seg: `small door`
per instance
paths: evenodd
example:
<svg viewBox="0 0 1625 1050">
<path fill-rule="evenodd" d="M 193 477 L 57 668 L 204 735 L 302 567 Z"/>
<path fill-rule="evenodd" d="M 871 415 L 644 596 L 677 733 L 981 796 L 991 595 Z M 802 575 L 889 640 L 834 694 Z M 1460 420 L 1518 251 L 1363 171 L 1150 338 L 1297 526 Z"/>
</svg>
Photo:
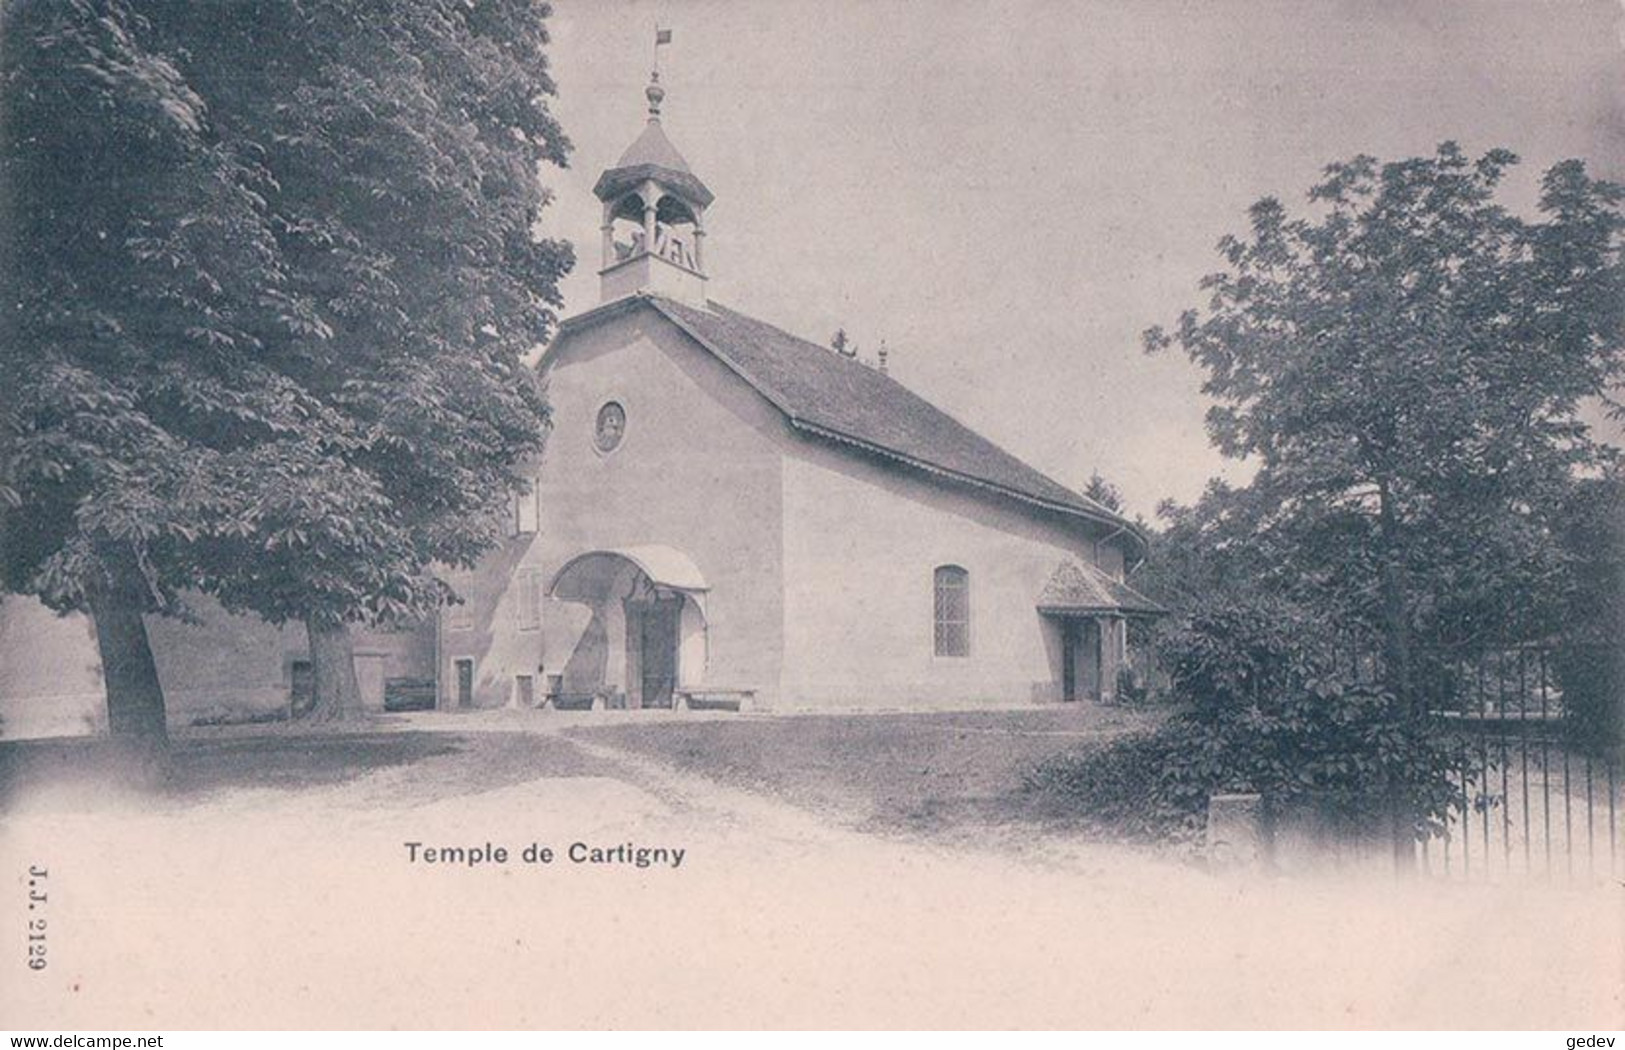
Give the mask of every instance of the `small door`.
<svg viewBox="0 0 1625 1050">
<path fill-rule="evenodd" d="M 1062 660 L 1061 700 L 1066 701 L 1077 700 L 1076 621 L 1069 618 L 1060 621 Z"/>
<path fill-rule="evenodd" d="M 1069 701 L 1084 699 L 1100 699 L 1100 635 L 1098 623 L 1093 620 L 1066 618 L 1061 621 L 1062 653 L 1062 699 Z"/>
<path fill-rule="evenodd" d="M 473 698 L 474 672 L 474 662 L 470 659 L 457 659 L 455 663 L 456 689 L 456 707 L 465 708 L 472 706 Z"/>
<path fill-rule="evenodd" d="M 647 708 L 671 708 L 677 677 L 679 622 L 683 599 L 676 597 L 669 599 L 659 599 L 641 606 L 637 619 L 639 632 L 640 706 Z"/>
<path fill-rule="evenodd" d="M 1079 623 L 1077 633 L 1077 643 L 1078 687 L 1081 691 L 1081 697 L 1097 701 L 1102 698 L 1100 646 L 1101 636 L 1099 621 L 1087 618 Z"/>
</svg>

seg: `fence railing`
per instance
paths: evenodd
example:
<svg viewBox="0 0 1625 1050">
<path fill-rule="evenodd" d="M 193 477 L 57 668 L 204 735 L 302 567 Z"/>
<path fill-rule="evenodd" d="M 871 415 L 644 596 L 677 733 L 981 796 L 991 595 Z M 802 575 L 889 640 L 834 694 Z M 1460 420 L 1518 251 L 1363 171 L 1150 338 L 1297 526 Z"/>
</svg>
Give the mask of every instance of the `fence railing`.
<svg viewBox="0 0 1625 1050">
<path fill-rule="evenodd" d="M 1622 656 L 1614 646 L 1578 646 L 1518 645 L 1467 657 L 1434 651 L 1417 654 L 1414 682 L 1426 705 L 1431 732 L 1452 760 L 1454 795 L 1434 835 L 1415 843 L 1416 870 L 1434 877 L 1463 883 L 1526 880 L 1578 883 L 1625 878 L 1625 774 L 1618 726 L 1625 699 L 1625 676 L 1608 670 Z M 1356 800 L 1324 798 L 1311 817 L 1321 852 L 1335 860 L 1368 865 L 1406 851 L 1393 837 L 1411 822 L 1386 819 L 1387 829 L 1379 830 L 1371 820 L 1382 801 L 1364 796 Z M 1382 682 L 1382 659 L 1357 643 L 1327 654 L 1327 665 L 1346 682 L 1369 685 Z M 1349 828 L 1338 830 L 1338 813 L 1355 814 Z M 1565 683 L 1586 685 L 1566 694 Z M 1611 704 L 1614 715 L 1598 717 Z"/>
<path fill-rule="evenodd" d="M 1422 870 L 1450 879 L 1490 881 L 1517 878 L 1573 881 L 1622 875 L 1621 843 L 1625 840 L 1619 758 L 1578 752 L 1558 735 L 1528 734 L 1488 724 L 1476 727 L 1452 726 L 1452 746 L 1461 766 L 1455 780 L 1460 794 L 1448 815 L 1442 834 L 1418 844 Z"/>
<path fill-rule="evenodd" d="M 1488 653 L 1473 660 L 1436 664 L 1427 687 L 1434 726 L 1447 750 L 1457 758 L 1456 784 L 1459 792 L 1441 834 L 1417 845 L 1421 869 L 1440 877 L 1467 881 L 1524 878 L 1571 881 L 1613 878 L 1625 873 L 1625 803 L 1621 796 L 1620 747 L 1583 736 L 1577 707 L 1566 698 L 1551 646 L 1524 646 Z M 1615 658 L 1599 650 L 1597 659 Z"/>
</svg>

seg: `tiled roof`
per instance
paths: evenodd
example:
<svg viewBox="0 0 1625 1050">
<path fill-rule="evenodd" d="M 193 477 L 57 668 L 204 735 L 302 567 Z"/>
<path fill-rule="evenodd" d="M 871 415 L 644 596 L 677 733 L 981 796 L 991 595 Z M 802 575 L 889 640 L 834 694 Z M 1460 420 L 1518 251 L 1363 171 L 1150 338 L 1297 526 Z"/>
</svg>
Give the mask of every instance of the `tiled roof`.
<svg viewBox="0 0 1625 1050">
<path fill-rule="evenodd" d="M 1057 567 L 1043 589 L 1037 603 L 1038 610 L 1046 612 L 1093 612 L 1110 611 L 1151 614 L 1164 613 L 1162 608 L 1126 584 L 1113 578 L 1094 566 L 1066 560 Z"/>
<path fill-rule="evenodd" d="M 708 206 L 714 198 L 711 192 L 698 177 L 693 174 L 688 164 L 668 138 L 657 120 L 651 120 L 613 167 L 602 173 L 594 188 L 595 193 L 601 200 L 615 197 L 650 178 L 664 181 L 682 190 L 702 207 Z"/>
<path fill-rule="evenodd" d="M 543 362 L 574 332 L 607 316 L 646 306 L 657 311 L 694 339 L 786 415 L 791 425 L 809 434 L 901 462 L 937 476 L 968 484 L 1024 503 L 1075 516 L 1117 529 L 1143 552 L 1145 537 L 1133 523 L 1098 503 L 1048 477 L 987 440 L 880 371 L 711 301 L 702 309 L 642 291 L 564 320 Z"/>
<path fill-rule="evenodd" d="M 621 155 L 614 168 L 626 168 L 646 164 L 653 165 L 684 173 L 691 173 L 691 168 L 666 135 L 659 121 L 650 119 L 636 139 Z"/>
<path fill-rule="evenodd" d="M 713 302 L 703 309 L 647 294 L 642 298 L 698 341 L 784 412 L 797 428 L 907 462 L 915 467 L 989 489 L 1022 501 L 1124 529 L 1131 543 L 1144 539 L 1127 520 L 1085 496 L 1053 480 L 987 440 L 880 371 Z"/>
</svg>

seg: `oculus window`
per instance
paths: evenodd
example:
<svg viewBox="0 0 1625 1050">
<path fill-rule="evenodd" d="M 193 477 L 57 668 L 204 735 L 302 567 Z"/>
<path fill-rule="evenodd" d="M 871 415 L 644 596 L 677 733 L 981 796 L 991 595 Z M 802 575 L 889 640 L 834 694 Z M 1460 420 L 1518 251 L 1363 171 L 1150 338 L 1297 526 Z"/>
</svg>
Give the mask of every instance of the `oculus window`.
<svg viewBox="0 0 1625 1050">
<path fill-rule="evenodd" d="M 602 453 L 613 452 L 620 444 L 625 433 L 626 415 L 623 406 L 617 402 L 611 401 L 605 403 L 600 409 L 596 418 L 594 438 L 595 447 Z"/>
</svg>

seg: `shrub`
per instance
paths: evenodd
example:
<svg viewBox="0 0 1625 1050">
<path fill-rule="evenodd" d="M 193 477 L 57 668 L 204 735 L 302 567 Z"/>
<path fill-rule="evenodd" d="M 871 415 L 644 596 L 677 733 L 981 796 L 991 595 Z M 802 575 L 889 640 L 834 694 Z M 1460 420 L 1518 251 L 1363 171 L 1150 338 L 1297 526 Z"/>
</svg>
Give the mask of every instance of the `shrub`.
<svg viewBox="0 0 1625 1050">
<path fill-rule="evenodd" d="M 1616 646 L 1568 642 L 1559 646 L 1554 654 L 1554 669 L 1562 691 L 1565 732 L 1570 742 L 1585 754 L 1602 755 L 1618 752 L 1625 740 L 1625 653 Z"/>
<path fill-rule="evenodd" d="M 1450 779 L 1459 772 L 1452 757 L 1410 717 L 1408 707 L 1380 688 L 1340 680 L 1320 654 L 1331 651 L 1317 625 L 1280 602 L 1251 602 L 1200 610 L 1164 639 L 1163 656 L 1170 670 L 1179 713 L 1152 734 L 1053 762 L 1029 777 L 1030 788 L 1060 793 L 1115 830 L 1136 837 L 1182 838 L 1201 830 L 1208 796 L 1226 792 L 1258 792 L 1277 816 L 1310 809 L 1350 826 L 1370 826 L 1400 808 L 1415 835 L 1438 831 L 1460 789 Z"/>
<path fill-rule="evenodd" d="M 1177 742 L 1162 730 L 1120 739 L 1099 748 L 1051 758 L 1028 772 L 1022 786 L 1030 793 L 1053 798 L 1098 827 L 1118 836 L 1145 841 L 1193 839 L 1201 830 L 1202 800 L 1187 797 L 1161 775 L 1161 771 L 1176 766 L 1171 753 Z"/>
</svg>

